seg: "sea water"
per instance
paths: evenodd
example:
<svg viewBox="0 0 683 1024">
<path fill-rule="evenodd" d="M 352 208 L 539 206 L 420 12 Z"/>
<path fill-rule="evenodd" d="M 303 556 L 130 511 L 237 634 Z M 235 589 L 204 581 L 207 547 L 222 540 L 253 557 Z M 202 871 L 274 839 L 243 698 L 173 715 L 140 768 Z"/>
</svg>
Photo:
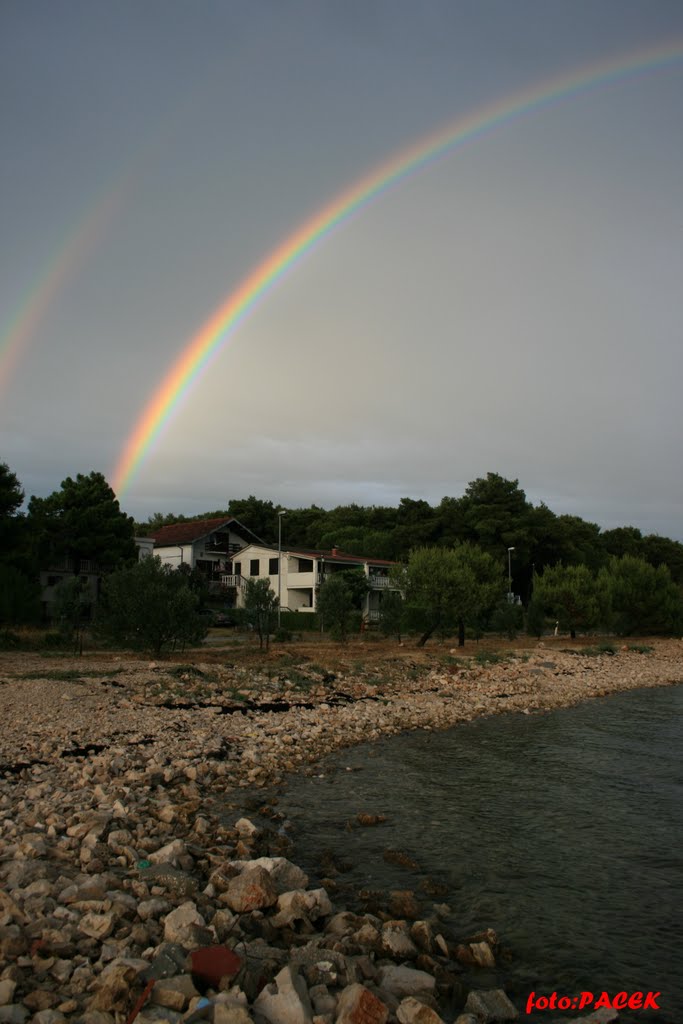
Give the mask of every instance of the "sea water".
<svg viewBox="0 0 683 1024">
<path fill-rule="evenodd" d="M 293 823 L 294 859 L 315 875 L 321 852 L 329 850 L 352 865 L 338 880 L 354 889 L 414 889 L 418 897 L 435 880 L 441 888 L 437 901 L 448 904 L 447 924 L 460 939 L 487 926 L 495 930 L 512 959 L 494 972 L 467 975 L 467 984 L 484 988 L 504 982 L 524 1020 L 570 1019 L 576 1012 L 523 1015 L 529 993 L 552 994 L 660 992 L 660 1012 L 622 1011 L 620 1022 L 683 1023 L 683 957 L 680 950 L 683 883 L 683 781 L 681 776 L 683 685 L 625 692 L 564 709 L 530 715 L 508 714 L 484 718 L 441 732 L 417 731 L 339 752 L 316 766 L 314 776 L 293 776 L 281 794 L 279 806 Z M 384 850 L 404 851 L 420 865 L 412 872 L 385 861 Z M 362 812 L 385 815 L 387 821 L 373 828 L 347 827 Z"/>
</svg>

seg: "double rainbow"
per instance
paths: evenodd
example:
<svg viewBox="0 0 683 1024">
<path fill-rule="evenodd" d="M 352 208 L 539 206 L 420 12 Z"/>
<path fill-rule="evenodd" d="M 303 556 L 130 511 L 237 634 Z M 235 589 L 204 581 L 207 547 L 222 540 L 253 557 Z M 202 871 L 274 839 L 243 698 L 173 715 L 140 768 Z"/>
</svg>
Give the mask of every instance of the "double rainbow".
<svg viewBox="0 0 683 1024">
<path fill-rule="evenodd" d="M 513 119 L 596 86 L 619 80 L 629 75 L 663 67 L 683 58 L 683 39 L 611 59 L 535 85 L 482 108 L 399 151 L 335 197 L 266 256 L 215 311 L 188 343 L 154 392 L 125 443 L 113 472 L 112 486 L 120 497 L 129 487 L 132 479 L 189 392 L 196 384 L 211 361 L 260 299 L 306 254 L 338 225 L 388 189 L 459 146 L 476 139 Z"/>
</svg>

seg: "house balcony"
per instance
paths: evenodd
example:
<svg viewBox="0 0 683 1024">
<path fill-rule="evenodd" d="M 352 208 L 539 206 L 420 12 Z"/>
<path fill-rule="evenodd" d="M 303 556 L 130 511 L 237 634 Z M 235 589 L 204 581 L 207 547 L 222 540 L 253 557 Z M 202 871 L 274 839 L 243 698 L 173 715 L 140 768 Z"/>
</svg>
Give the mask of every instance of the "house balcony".
<svg viewBox="0 0 683 1024">
<path fill-rule="evenodd" d="M 367 576 L 369 586 L 373 589 L 397 589 L 392 584 L 392 582 L 389 576 L 383 576 L 370 573 L 368 577 Z"/>
<path fill-rule="evenodd" d="M 239 574 L 222 574 L 220 577 L 221 586 L 226 589 L 241 589 L 245 587 L 246 582 L 243 576 Z"/>
<path fill-rule="evenodd" d="M 286 578 L 286 585 L 288 589 L 297 589 L 301 588 L 310 589 L 321 584 L 321 574 L 310 571 L 308 572 L 288 572 Z"/>
</svg>

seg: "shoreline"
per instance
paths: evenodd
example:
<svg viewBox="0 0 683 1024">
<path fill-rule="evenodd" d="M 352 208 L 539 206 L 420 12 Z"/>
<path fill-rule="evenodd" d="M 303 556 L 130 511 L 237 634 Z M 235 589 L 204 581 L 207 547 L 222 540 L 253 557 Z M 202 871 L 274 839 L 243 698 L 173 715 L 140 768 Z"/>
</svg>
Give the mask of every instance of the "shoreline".
<svg viewBox="0 0 683 1024">
<path fill-rule="evenodd" d="M 339 1021 L 344 991 L 360 984 L 400 1024 L 435 1024 L 448 1015 L 464 967 L 492 967 L 500 953 L 496 935 L 448 936 L 436 930 L 439 922 L 360 916 L 333 908 L 324 890 L 309 890 L 292 864 L 286 889 L 271 884 L 279 869 L 261 867 L 262 906 L 230 902 L 230 889 L 259 874 L 258 855 L 279 852 L 249 821 L 222 826 L 211 808 L 309 767 L 334 750 L 413 729 L 442 730 L 483 715 L 505 712 L 540 713 L 620 691 L 683 682 L 683 640 L 656 640 L 651 654 L 622 649 L 613 656 L 567 653 L 548 643 L 492 664 L 463 663 L 455 650 L 426 668 L 402 658 L 370 672 L 326 673 L 306 658 L 269 677 L 255 669 L 205 663 L 177 665 L 110 657 L 61 658 L 49 669 L 41 656 L 0 655 L 0 809 L 4 820 L 0 842 L 0 1018 L 10 1024 L 124 1023 L 141 989 L 145 973 L 180 935 L 184 951 L 221 942 L 237 947 L 246 965 L 254 942 L 271 942 L 280 952 L 266 974 L 278 978 L 303 944 L 322 943 L 327 959 L 336 952 L 355 964 L 322 984 L 315 1024 Z M 179 1022 L 199 998 L 185 965 L 177 964 L 165 986 L 180 978 L 165 1008 L 156 1001 L 164 986 L 155 985 L 155 1014 L 147 1006 L 137 1019 Z M 432 979 L 429 1023 L 414 1006 L 399 1008 L 425 992 L 393 993 L 385 970 L 426 967 Z M 280 1024 L 275 1009 L 267 1016 L 249 977 L 242 985 L 244 1024 L 256 1016 Z M 300 966 L 293 982 L 315 990 L 316 971 Z M 183 931 L 177 920 L 196 914 Z"/>
</svg>

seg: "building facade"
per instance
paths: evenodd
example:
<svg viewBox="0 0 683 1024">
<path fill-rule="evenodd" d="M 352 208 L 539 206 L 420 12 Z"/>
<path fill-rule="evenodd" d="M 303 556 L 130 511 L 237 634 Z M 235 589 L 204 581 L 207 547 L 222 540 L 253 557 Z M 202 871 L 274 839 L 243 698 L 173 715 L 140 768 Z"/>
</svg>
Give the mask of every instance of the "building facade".
<svg viewBox="0 0 683 1024">
<path fill-rule="evenodd" d="M 229 571 L 221 575 L 221 584 L 237 608 L 243 605 L 244 591 L 248 579 L 268 579 L 272 590 L 280 596 L 280 607 L 284 610 L 311 613 L 316 611 L 319 588 L 328 576 L 339 571 L 353 569 L 362 570 L 367 578 L 368 590 L 363 603 L 362 612 L 365 622 L 377 621 L 380 617 L 382 596 L 390 590 L 399 590 L 392 583 L 389 570 L 398 563 L 348 554 L 339 551 L 284 550 L 279 555 L 277 548 L 261 544 L 249 544 L 235 554 Z"/>
</svg>

